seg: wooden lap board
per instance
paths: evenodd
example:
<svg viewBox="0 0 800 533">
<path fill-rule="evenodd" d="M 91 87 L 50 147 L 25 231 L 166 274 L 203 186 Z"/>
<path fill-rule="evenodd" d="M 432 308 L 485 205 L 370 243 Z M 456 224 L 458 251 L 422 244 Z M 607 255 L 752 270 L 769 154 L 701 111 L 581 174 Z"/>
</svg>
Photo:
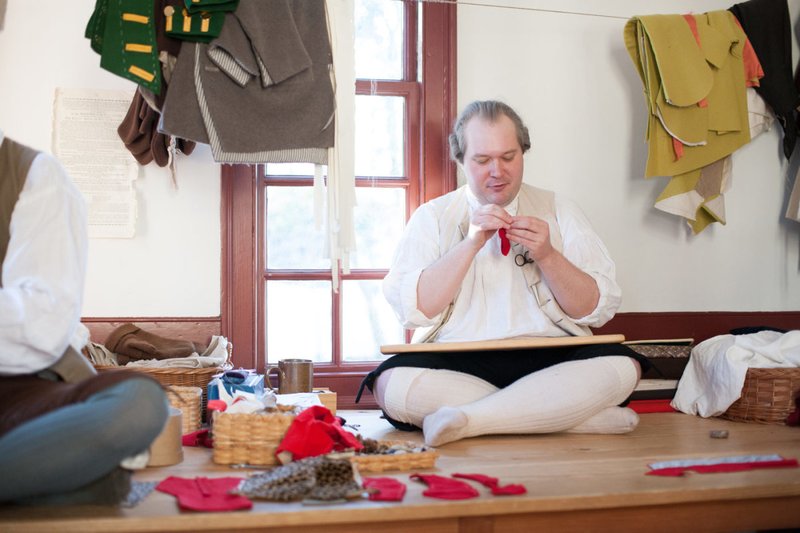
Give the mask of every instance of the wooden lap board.
<svg viewBox="0 0 800 533">
<path fill-rule="evenodd" d="M 451 352 L 497 350 L 509 350 L 525 348 L 537 348 L 618 343 L 624 342 L 625 338 L 623 334 L 609 334 L 605 335 L 564 337 L 532 337 L 494 340 L 434 343 L 421 343 L 386 345 L 382 345 L 380 349 L 381 353 L 386 354 L 417 353 L 422 352 Z"/>
</svg>

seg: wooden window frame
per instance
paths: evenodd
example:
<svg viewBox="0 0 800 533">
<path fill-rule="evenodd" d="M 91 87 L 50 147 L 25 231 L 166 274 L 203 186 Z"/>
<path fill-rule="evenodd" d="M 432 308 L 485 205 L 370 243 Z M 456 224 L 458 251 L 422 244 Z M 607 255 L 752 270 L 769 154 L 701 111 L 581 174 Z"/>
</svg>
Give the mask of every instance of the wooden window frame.
<svg viewBox="0 0 800 533">
<path fill-rule="evenodd" d="M 409 108 L 408 116 L 420 117 L 418 123 L 408 123 L 406 141 L 420 148 L 406 151 L 407 180 L 377 179 L 370 182 L 375 186 L 404 184 L 408 188 L 407 217 L 422 203 L 455 189 L 456 183 L 455 165 L 450 161 L 447 137 L 456 112 L 456 5 L 425 2 L 420 7 L 423 14 L 422 37 L 424 49 L 421 64 L 423 82 L 356 82 L 356 94 L 398 94 L 398 87 L 408 96 L 407 103 L 420 108 Z M 221 230 L 222 234 L 221 303 L 221 331 L 233 344 L 233 362 L 236 367 L 254 368 L 261 372 L 265 369 L 265 344 L 266 327 L 259 311 L 265 303 L 260 279 L 265 271 L 262 252 L 266 236 L 263 217 L 266 187 L 262 165 L 221 165 Z M 375 364 L 348 363 L 344 365 L 323 364 L 318 364 L 315 373 L 315 385 L 328 387 L 337 392 L 340 408 L 352 407 L 358 385 L 363 377 Z M 412 38 L 412 53 L 405 56 L 405 79 L 417 79 L 416 38 Z M 377 273 L 362 270 L 355 277 L 346 275 L 343 279 L 380 279 Z M 406 17 L 417 17 L 417 2 L 407 2 Z M 367 392 L 358 407 L 374 407 L 374 401 Z M 335 341 L 338 341 L 338 324 L 333 323 Z M 301 184 L 302 179 L 286 178 L 293 184 Z M 281 183 L 273 177 L 269 184 Z"/>
</svg>

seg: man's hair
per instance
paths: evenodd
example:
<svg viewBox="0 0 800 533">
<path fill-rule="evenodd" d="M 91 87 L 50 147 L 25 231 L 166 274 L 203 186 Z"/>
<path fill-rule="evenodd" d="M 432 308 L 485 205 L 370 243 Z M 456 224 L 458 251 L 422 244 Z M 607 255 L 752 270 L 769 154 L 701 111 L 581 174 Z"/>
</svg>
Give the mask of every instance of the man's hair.
<svg viewBox="0 0 800 533">
<path fill-rule="evenodd" d="M 488 100 L 486 101 L 474 101 L 467 105 L 456 120 L 452 132 L 449 136 L 450 156 L 456 162 L 463 164 L 466 145 L 464 130 L 467 124 L 472 118 L 479 117 L 486 119 L 490 122 L 495 122 L 502 115 L 507 116 L 514 124 L 518 141 L 524 154 L 531 146 L 529 131 L 518 114 L 508 105 L 500 101 Z"/>
</svg>

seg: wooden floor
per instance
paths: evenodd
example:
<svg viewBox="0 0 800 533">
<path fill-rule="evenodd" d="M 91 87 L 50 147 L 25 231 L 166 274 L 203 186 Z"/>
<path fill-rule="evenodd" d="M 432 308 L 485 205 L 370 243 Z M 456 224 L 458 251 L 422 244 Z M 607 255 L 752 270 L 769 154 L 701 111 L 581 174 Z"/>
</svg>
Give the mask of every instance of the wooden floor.
<svg viewBox="0 0 800 533">
<path fill-rule="evenodd" d="M 493 496 L 479 484 L 480 498 L 455 502 L 422 497 L 424 486 L 409 480 L 409 472 L 384 473 L 407 484 L 408 490 L 403 503 L 362 501 L 318 506 L 256 502 L 251 511 L 222 513 L 180 512 L 173 497 L 155 491 L 134 509 L 98 507 L 42 508 L 0 507 L 0 531 L 211 531 L 256 530 L 290 532 L 412 531 L 416 533 L 436 532 L 543 531 L 746 531 L 800 527 L 800 468 L 763 470 L 736 473 L 696 474 L 675 478 L 645 476 L 650 462 L 675 459 L 775 453 L 800 459 L 800 428 L 739 423 L 673 413 L 643 414 L 638 429 L 630 435 L 612 436 L 557 434 L 533 436 L 505 436 L 474 438 L 442 446 L 434 474 L 481 473 L 498 477 L 502 483 L 523 483 L 529 492 L 522 496 Z M 173 467 L 148 469 L 135 474 L 136 481 L 155 481 L 170 475 L 189 477 L 199 476 L 246 475 L 244 471 L 213 465 L 208 449 L 185 448 L 185 462 Z M 396 432 L 373 411 L 344 411 L 340 413 L 366 437 L 420 441 L 421 434 Z M 728 439 L 710 439 L 709 430 L 728 429 Z"/>
</svg>

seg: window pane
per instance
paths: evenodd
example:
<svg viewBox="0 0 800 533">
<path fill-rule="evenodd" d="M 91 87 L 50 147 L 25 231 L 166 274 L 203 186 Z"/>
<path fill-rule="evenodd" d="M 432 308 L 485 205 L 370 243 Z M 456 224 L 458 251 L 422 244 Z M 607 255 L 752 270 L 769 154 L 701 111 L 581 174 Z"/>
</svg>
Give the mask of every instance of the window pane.
<svg viewBox="0 0 800 533">
<path fill-rule="evenodd" d="M 357 249 L 351 256 L 351 268 L 388 269 L 391 265 L 394 251 L 401 237 L 405 222 L 405 189 L 398 188 L 357 187 L 356 192 L 357 205 L 354 214 L 354 220 Z"/>
<path fill-rule="evenodd" d="M 273 186 L 267 188 L 267 268 L 272 269 L 329 269 L 330 260 L 326 258 L 324 226 L 318 232 L 315 228 L 314 216 L 313 187 L 287 187 Z"/>
<path fill-rule="evenodd" d="M 273 364 L 282 359 L 291 358 L 299 358 L 310 359 L 316 362 L 328 362 L 332 361 L 331 342 L 332 338 L 331 303 L 331 284 L 326 281 L 270 281 L 266 283 L 267 299 L 267 362 Z"/>
<path fill-rule="evenodd" d="M 293 176 L 312 177 L 314 174 L 314 164 L 310 163 L 267 163 L 265 166 L 265 174 L 269 176 Z M 327 174 L 327 171 L 323 169 L 323 174 Z"/>
<path fill-rule="evenodd" d="M 403 8 L 404 2 L 381 0 L 356 0 L 354 7 L 355 41 L 355 71 L 357 79 L 375 79 L 398 80 L 402 79 L 403 73 L 402 57 L 403 36 L 405 32 Z"/>
<path fill-rule="evenodd" d="M 404 175 L 404 112 L 405 104 L 404 97 L 357 95 L 355 103 L 356 113 L 355 133 L 356 137 L 356 149 L 355 172 L 357 176 L 373 176 L 400 177 Z"/>
<path fill-rule="evenodd" d="M 382 280 L 346 280 L 342 282 L 341 293 L 343 302 L 342 335 L 343 360 L 348 362 L 373 360 L 381 360 L 387 357 L 380 353 L 380 346 L 386 344 L 399 344 L 404 342 L 404 333 L 393 311 L 384 298 L 381 287 Z"/>
</svg>

